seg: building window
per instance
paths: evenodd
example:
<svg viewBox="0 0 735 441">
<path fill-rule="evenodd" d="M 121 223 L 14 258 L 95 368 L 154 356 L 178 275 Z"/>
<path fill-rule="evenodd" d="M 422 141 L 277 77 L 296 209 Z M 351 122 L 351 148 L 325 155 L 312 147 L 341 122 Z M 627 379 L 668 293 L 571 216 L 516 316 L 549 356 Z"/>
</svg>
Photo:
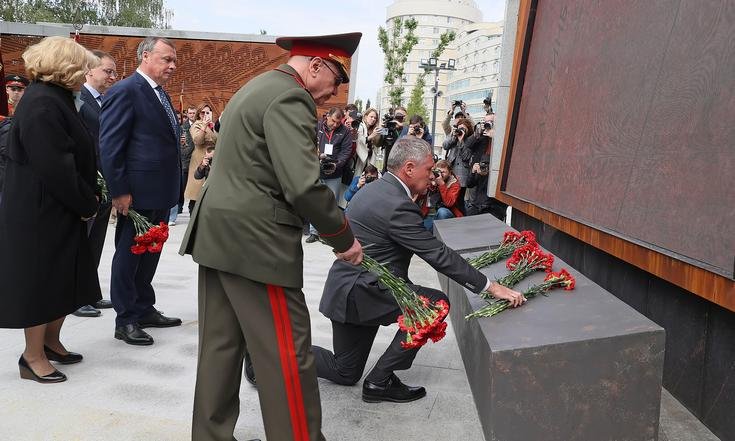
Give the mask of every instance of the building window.
<svg viewBox="0 0 735 441">
<path fill-rule="evenodd" d="M 439 28 L 438 27 L 434 27 L 433 29 L 433 33 L 436 34 L 440 33 L 439 32 Z"/>
</svg>

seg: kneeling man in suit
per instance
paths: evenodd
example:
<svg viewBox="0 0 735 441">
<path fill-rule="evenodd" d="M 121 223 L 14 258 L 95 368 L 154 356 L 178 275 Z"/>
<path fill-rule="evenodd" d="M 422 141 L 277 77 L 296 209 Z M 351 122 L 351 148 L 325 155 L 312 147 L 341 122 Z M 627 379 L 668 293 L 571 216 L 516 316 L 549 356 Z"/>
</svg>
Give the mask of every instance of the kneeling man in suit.
<svg viewBox="0 0 735 441">
<path fill-rule="evenodd" d="M 424 228 L 420 210 L 412 198 L 427 191 L 434 164 L 430 145 L 419 138 L 407 137 L 398 140 L 393 148 L 387 164 L 388 173 L 355 195 L 346 211 L 353 233 L 363 246 L 366 254 L 385 265 L 391 272 L 407 281 L 412 289 L 433 301 L 448 300 L 445 294 L 437 290 L 413 284 L 408 280 L 408 268 L 412 256 L 416 254 L 437 270 L 476 293 L 488 290 L 494 297 L 510 300 L 513 306 L 518 306 L 526 300 L 521 294 L 491 281 Z M 401 312 L 390 291 L 378 283 L 376 275 L 358 267 L 337 259 L 329 271 L 319 310 L 332 321 L 334 353 L 318 346 L 312 346 L 316 361 L 317 375 L 343 385 L 355 385 L 361 377 L 379 326 L 387 326 L 395 323 Z M 388 348 L 365 379 L 361 398 L 367 402 L 410 402 L 426 396 L 425 388 L 404 385 L 393 371 L 409 369 L 419 349 L 404 350 L 399 344 L 406 338 L 404 331 L 399 330 Z"/>
</svg>

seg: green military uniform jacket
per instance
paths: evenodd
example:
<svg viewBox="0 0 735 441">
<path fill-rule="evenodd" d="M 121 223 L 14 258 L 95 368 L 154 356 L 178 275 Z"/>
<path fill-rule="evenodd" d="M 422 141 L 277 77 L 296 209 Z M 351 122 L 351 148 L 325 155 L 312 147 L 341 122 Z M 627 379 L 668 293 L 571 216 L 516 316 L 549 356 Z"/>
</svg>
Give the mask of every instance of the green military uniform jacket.
<svg viewBox="0 0 735 441">
<path fill-rule="evenodd" d="M 288 287 L 303 287 L 303 252 L 301 244 L 303 219 L 308 219 L 318 230 L 323 239 L 338 251 L 346 251 L 353 243 L 354 237 L 341 210 L 337 206 L 333 193 L 319 181 L 319 166 L 315 145 L 316 106 L 310 93 L 301 86 L 298 74 L 289 65 L 281 65 L 278 69 L 261 74 L 242 87 L 230 100 L 222 119 L 216 150 L 216 159 L 200 194 L 197 205 L 181 245 L 180 254 L 190 254 L 200 265 L 235 274 L 258 282 Z"/>
</svg>

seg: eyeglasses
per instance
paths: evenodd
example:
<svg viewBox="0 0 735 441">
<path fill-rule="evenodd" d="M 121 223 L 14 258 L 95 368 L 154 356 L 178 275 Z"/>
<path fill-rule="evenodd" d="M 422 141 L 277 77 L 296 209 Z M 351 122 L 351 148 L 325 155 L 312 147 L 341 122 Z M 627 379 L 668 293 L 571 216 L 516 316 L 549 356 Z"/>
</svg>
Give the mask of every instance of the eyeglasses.
<svg viewBox="0 0 735 441">
<path fill-rule="evenodd" d="M 325 65 L 330 72 L 334 75 L 335 79 L 335 87 L 340 85 L 343 81 L 344 80 L 341 74 L 339 74 L 335 73 L 329 65 L 329 64 L 323 61 L 323 65 Z"/>
<path fill-rule="evenodd" d="M 116 76 L 117 78 L 117 73 L 115 70 L 111 69 L 102 69 L 102 73 L 103 71 L 107 76 L 115 78 Z"/>
</svg>

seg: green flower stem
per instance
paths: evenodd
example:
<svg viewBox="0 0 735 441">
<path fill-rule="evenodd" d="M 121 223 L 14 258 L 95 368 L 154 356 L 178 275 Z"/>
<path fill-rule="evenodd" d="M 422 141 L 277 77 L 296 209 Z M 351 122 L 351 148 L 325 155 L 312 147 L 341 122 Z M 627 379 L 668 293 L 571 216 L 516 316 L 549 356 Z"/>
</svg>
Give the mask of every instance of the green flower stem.
<svg viewBox="0 0 735 441">
<path fill-rule="evenodd" d="M 472 318 L 487 317 L 491 317 L 501 312 L 510 306 L 510 302 L 506 300 L 498 300 L 494 302 L 488 302 L 488 304 L 470 314 L 464 317 L 467 321 Z M 565 280 L 550 280 L 530 287 L 522 293 L 528 300 L 540 294 L 542 294 L 554 288 L 565 286 Z"/>
</svg>

